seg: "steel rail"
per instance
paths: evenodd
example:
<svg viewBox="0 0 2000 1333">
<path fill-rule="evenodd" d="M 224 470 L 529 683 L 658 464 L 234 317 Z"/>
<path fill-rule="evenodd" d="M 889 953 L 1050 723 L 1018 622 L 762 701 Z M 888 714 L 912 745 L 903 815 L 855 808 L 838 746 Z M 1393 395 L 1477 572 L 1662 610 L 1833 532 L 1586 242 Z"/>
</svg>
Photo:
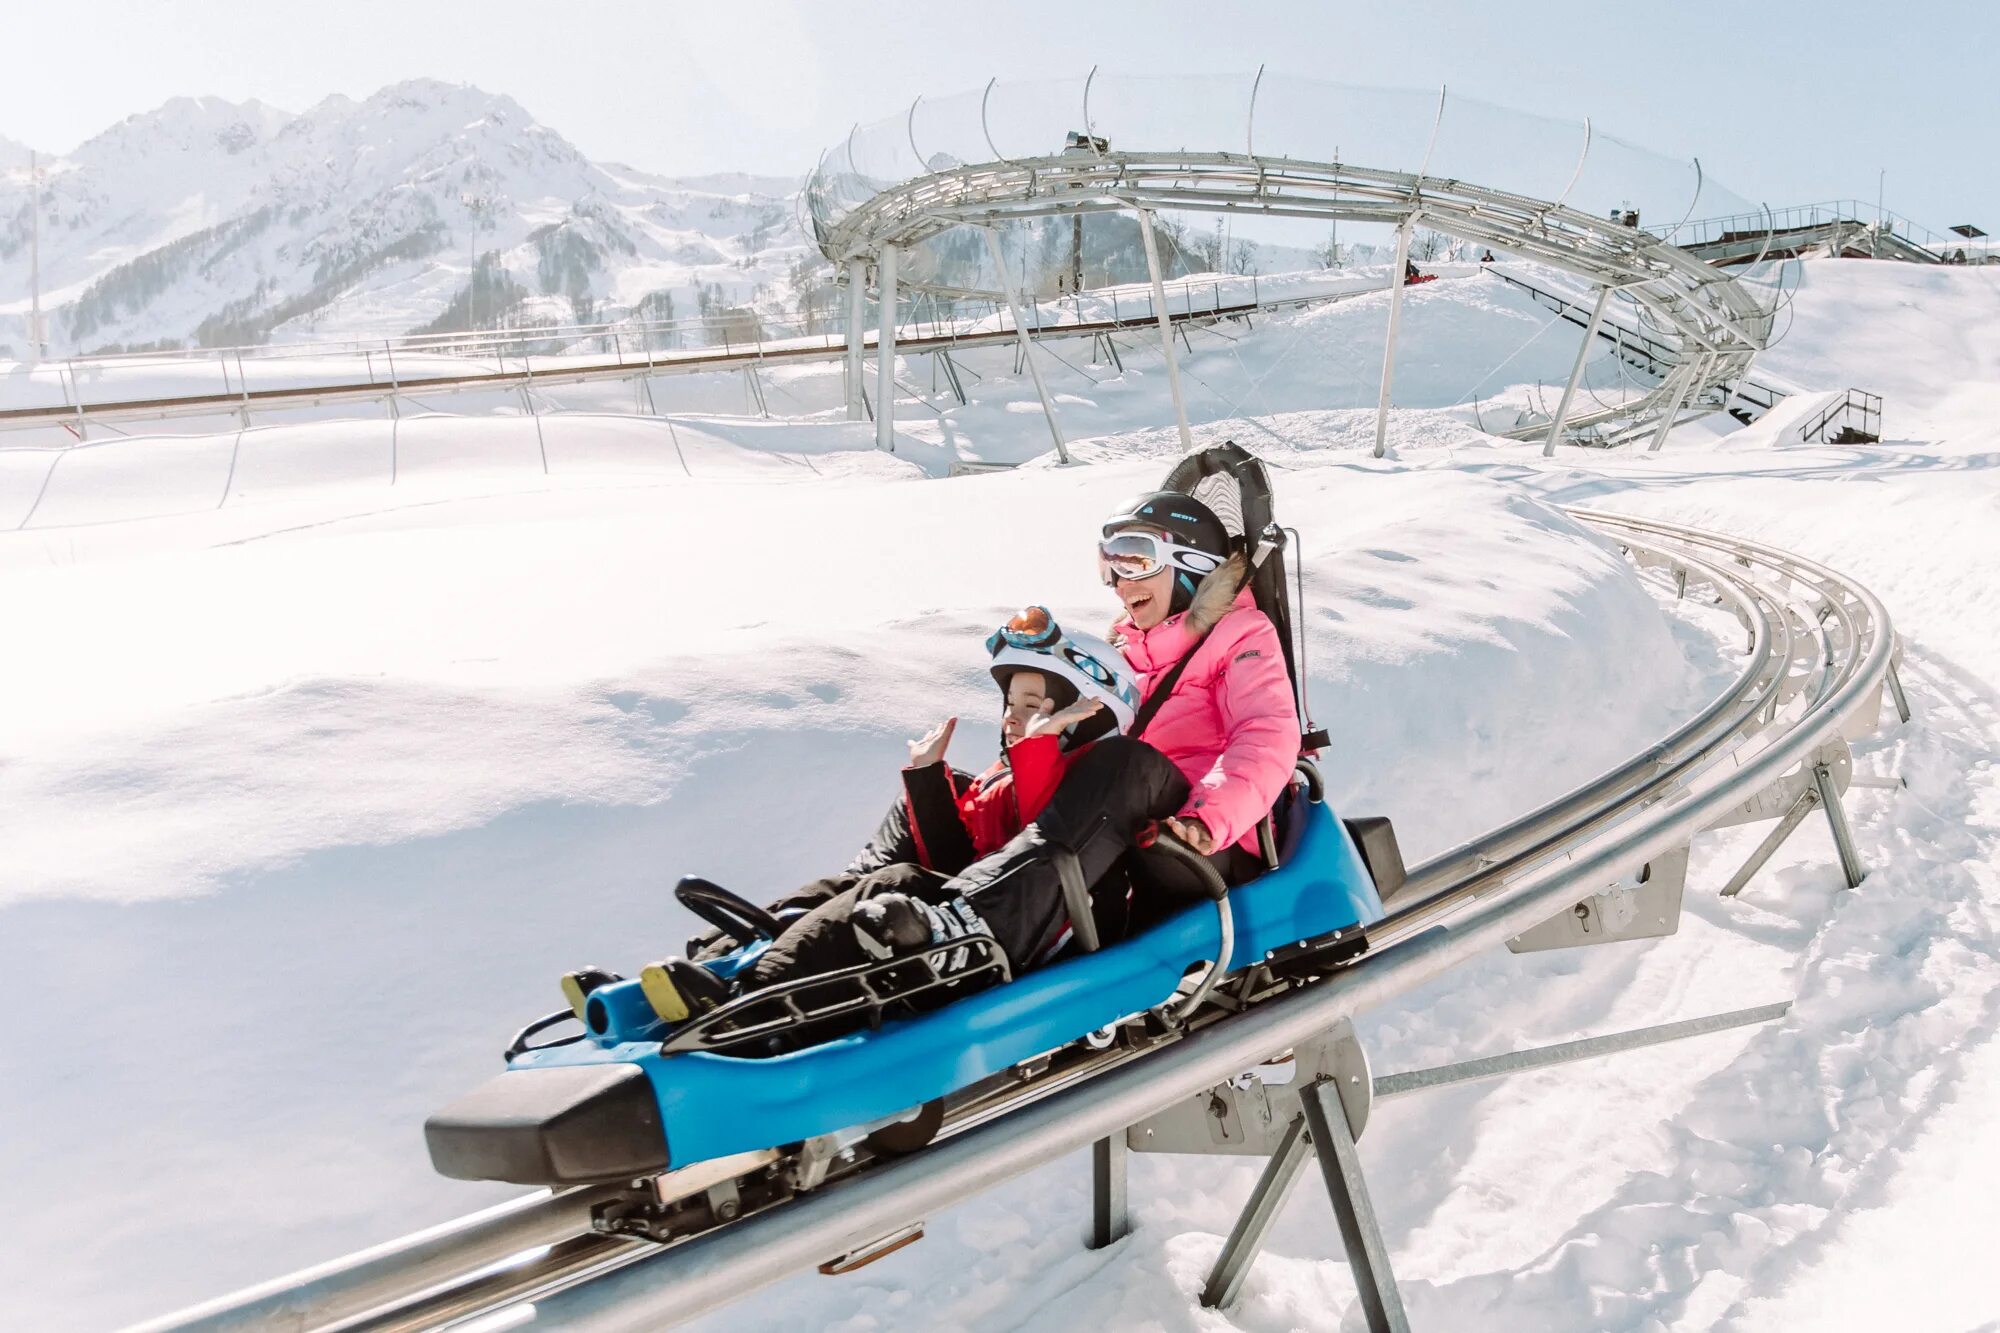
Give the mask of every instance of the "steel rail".
<svg viewBox="0 0 2000 1333">
<path fill-rule="evenodd" d="M 1720 694 L 1674 733 L 1618 768 L 1488 835 L 1417 866 L 1411 879 L 1437 887 L 1369 932 L 1371 951 L 1328 978 L 1205 1022 L 1183 1037 L 1141 1054 L 1107 1051 L 1100 1073 L 1071 1074 L 1053 1091 L 1023 1088 L 1023 1105 L 982 1116 L 917 1155 L 872 1166 L 732 1224 L 663 1248 L 577 1232 L 563 1245 L 545 1230 L 536 1244 L 557 1247 L 496 1269 L 498 1243 L 467 1251 L 456 1286 L 441 1278 L 436 1248 L 449 1249 L 454 1223 L 417 1237 L 409 1273 L 397 1273 L 396 1245 L 284 1279 L 144 1327 L 150 1330 L 429 1328 L 512 1305 L 509 1326 L 653 1329 L 717 1308 L 783 1276 L 855 1248 L 1045 1162 L 1061 1157 L 1325 1031 L 1334 1022 L 1392 998 L 1560 911 L 1690 839 L 1811 760 L 1882 694 L 1893 658 L 1894 635 L 1887 613 L 1867 589 L 1803 557 L 1748 541 L 1659 521 L 1578 509 L 1571 514 L 1611 536 L 1642 566 L 1665 566 L 1715 588 L 1721 603 L 1751 627 L 1746 664 Z M 584 1191 L 506 1206 L 549 1211 Z M 1819 674 L 1815 689 L 1788 686 Z"/>
<path fill-rule="evenodd" d="M 578 358 L 562 358 L 557 364 L 516 370 L 476 370 L 452 373 L 406 375 L 391 383 L 376 379 L 328 384 L 233 390 L 227 393 L 179 394 L 55 406 L 0 409 L 0 430 L 195 416 L 236 415 L 247 409 L 298 408 L 436 392 L 507 391 L 600 381 L 739 370 L 768 364 L 801 364 L 843 359 L 846 342 L 832 339 L 824 344 L 742 350 Z M 992 330 L 966 329 L 897 339 L 898 353 L 917 354 L 1013 344 L 1019 338 L 1011 322 Z M 1375 288 L 1264 302 L 1253 300 L 1169 312 L 1168 317 L 1177 326 L 1205 324 L 1262 313 L 1275 306 L 1338 301 Z M 1043 325 L 1028 331 L 1037 340 L 1149 331 L 1157 320 L 1150 308 L 1145 315 Z M 875 346 L 873 333 L 863 336 L 864 347 Z"/>
<path fill-rule="evenodd" d="M 592 1207 L 620 1193 L 615 1187 L 592 1187 L 553 1194 L 540 1191 L 192 1308 L 173 1316 L 133 1326 L 127 1333 L 148 1333 L 191 1326 L 209 1330 L 317 1329 L 331 1327 L 382 1306 L 384 1280 L 391 1278 L 404 1290 L 418 1293 L 540 1246 L 555 1244 L 589 1231 Z"/>
<path fill-rule="evenodd" d="M 657 1328 L 711 1311 L 757 1288 L 1105 1137 L 1203 1088 L 1223 1082 L 1257 1059 L 1296 1046 L 1334 1024 L 1422 983 L 1568 906 L 1581 885 L 1605 884 L 1685 842 L 1726 815 L 1737 802 L 1804 764 L 1886 685 L 1893 638 L 1886 613 L 1868 591 L 1809 561 L 1748 543 L 1735 546 L 1770 560 L 1780 578 L 1810 575 L 1822 590 L 1840 588 L 1865 610 L 1875 632 L 1865 645 L 1855 643 L 1841 681 L 1727 780 L 1677 802 L 1657 802 L 1630 820 L 1588 836 L 1559 860 L 1550 860 L 1448 922 L 1436 924 L 1312 987 L 1276 998 L 1138 1061 L 944 1143 L 931 1151 L 778 1211 L 766 1222 L 714 1232 L 548 1298 L 511 1327 L 564 1327 L 599 1333 Z M 1696 530 L 1633 521 L 1630 528 L 1697 537 Z M 1699 533 L 1702 545 L 1729 540 Z"/>
</svg>

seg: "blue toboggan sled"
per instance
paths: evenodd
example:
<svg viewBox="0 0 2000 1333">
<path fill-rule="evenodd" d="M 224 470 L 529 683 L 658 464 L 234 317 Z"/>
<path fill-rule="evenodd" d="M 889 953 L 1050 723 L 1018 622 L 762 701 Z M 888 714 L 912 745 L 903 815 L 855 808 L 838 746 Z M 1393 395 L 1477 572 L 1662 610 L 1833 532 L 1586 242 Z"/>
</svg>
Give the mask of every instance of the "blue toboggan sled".
<svg viewBox="0 0 2000 1333">
<path fill-rule="evenodd" d="M 535 1040 L 578 1019 L 567 1009 L 529 1025 L 509 1044 L 506 1071 L 429 1119 L 425 1130 L 434 1167 L 448 1177 L 556 1186 L 642 1180 L 703 1163 L 851 1132 L 875 1151 L 909 1151 L 937 1133 L 949 1101 L 1065 1048 L 1157 1039 L 1183 1025 L 1221 982 L 1260 966 L 1268 975 L 1317 975 L 1360 953 L 1403 873 L 1387 820 L 1341 821 L 1325 802 L 1310 762 L 1263 825 L 1267 872 L 1227 892 L 1204 860 L 1164 834 L 1148 857 L 1200 879 L 1213 901 L 1190 906 L 1129 938 L 1011 979 L 998 945 L 982 935 L 909 956 L 757 991 L 677 1025 L 660 1021 L 635 980 L 611 982 L 588 992 L 579 1033 Z M 1165 485 L 1203 498 L 1237 534 L 1271 533 L 1269 487 L 1261 463 L 1231 443 L 1182 459 Z M 1290 598 L 1281 554 L 1260 564 L 1251 584 L 1259 605 L 1276 621 L 1295 685 L 1303 676 L 1295 663 Z M 725 977 L 752 961 L 769 941 L 758 937 L 708 966 Z M 786 1034 L 866 1025 L 780 1054 Z M 945 970 L 943 954 L 970 947 L 972 965 Z M 1317 731 L 1304 738 L 1307 751 L 1327 743 Z"/>
</svg>

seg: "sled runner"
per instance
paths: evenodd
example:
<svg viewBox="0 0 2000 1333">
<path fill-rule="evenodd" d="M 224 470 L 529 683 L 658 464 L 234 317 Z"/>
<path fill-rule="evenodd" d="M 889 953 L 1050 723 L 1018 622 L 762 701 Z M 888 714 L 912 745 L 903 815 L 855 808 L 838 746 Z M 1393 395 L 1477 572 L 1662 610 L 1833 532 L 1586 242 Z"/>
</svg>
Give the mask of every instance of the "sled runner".
<svg viewBox="0 0 2000 1333">
<path fill-rule="evenodd" d="M 582 994 L 581 1015 L 562 1010 L 524 1028 L 505 1051 L 507 1070 L 425 1123 L 432 1164 L 447 1177 L 555 1186 L 644 1179 L 836 1137 L 881 1152 L 914 1151 L 939 1131 L 947 1101 L 1040 1068 L 1054 1052 L 1158 1041 L 1184 1028 L 1227 978 L 1310 978 L 1358 955 L 1403 874 L 1387 820 L 1341 821 L 1327 804 L 1308 758 L 1260 829 L 1266 871 L 1230 890 L 1206 860 L 1166 834 L 1139 856 L 1141 888 L 1155 876 L 1188 906 L 1128 938 L 1096 949 L 1089 929 L 1071 954 L 1016 978 L 994 940 L 977 934 L 917 952 L 755 991 L 679 1023 L 664 1023 L 635 980 L 607 981 Z M 1258 606 L 1274 621 L 1306 720 L 1282 536 L 1272 522 L 1270 488 L 1261 462 L 1232 443 L 1181 459 L 1163 486 L 1202 499 L 1243 544 L 1268 548 L 1249 582 Z M 724 978 L 755 960 L 777 923 L 708 885 L 689 903 L 740 946 L 707 966 Z M 1090 918 L 1086 890 L 1077 884 L 1070 895 L 1072 922 Z M 1328 744 L 1326 735 L 1302 720 L 1308 754 Z M 799 1046 L 798 1034 L 837 1030 L 842 1034 Z"/>
</svg>

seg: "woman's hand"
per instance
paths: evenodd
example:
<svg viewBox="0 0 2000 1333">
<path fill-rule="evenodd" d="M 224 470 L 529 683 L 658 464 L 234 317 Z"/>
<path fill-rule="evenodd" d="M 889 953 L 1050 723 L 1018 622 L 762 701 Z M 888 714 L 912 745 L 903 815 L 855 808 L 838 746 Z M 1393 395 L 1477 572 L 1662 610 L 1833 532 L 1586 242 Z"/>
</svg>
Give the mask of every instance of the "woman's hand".
<svg viewBox="0 0 2000 1333">
<path fill-rule="evenodd" d="M 948 718 L 919 739 L 908 741 L 909 767 L 918 769 L 943 760 L 956 724 L 956 716 Z"/>
<path fill-rule="evenodd" d="M 1168 829 L 1187 843 L 1197 852 L 1205 856 L 1213 854 L 1215 850 L 1213 836 L 1204 822 L 1197 817 L 1171 818 L 1165 821 Z"/>
<path fill-rule="evenodd" d="M 1060 711 L 1054 711 L 1054 700 L 1045 700 L 1040 711 L 1028 721 L 1023 732 L 1023 739 L 1030 739 L 1046 734 L 1057 733 L 1092 716 L 1104 707 L 1102 701 L 1094 698 L 1082 701 Z"/>
</svg>

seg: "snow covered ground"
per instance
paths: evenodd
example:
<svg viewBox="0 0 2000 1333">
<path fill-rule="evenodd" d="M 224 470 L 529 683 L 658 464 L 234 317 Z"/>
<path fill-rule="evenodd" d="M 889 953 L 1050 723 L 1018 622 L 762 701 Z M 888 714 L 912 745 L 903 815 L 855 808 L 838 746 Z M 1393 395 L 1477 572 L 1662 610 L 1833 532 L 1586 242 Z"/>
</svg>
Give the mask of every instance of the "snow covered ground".
<svg viewBox="0 0 2000 1333">
<path fill-rule="evenodd" d="M 0 452 L 0 698 L 0 1002 L 12 1020 L 0 1045 L 0 1315 L 18 1327 L 103 1328 L 324 1258 L 507 1195 L 432 1177 L 417 1130 L 424 1113 L 488 1073 L 511 1026 L 552 1006 L 556 973 L 586 960 L 631 970 L 686 935 L 666 886 L 692 869 L 754 894 L 786 887 L 847 854 L 892 790 L 903 737 L 946 712 L 964 716 L 956 757 L 975 763 L 995 742 L 979 637 L 1024 600 L 1098 628 L 1113 609 L 1088 556 L 1096 516 L 1156 479 L 1176 447 L 1156 359 L 1081 366 L 1058 407 L 1088 466 L 936 480 L 949 458 L 1025 459 L 1047 441 L 1027 386 L 1000 371 L 970 405 L 910 426 L 899 455 L 869 453 L 869 427 L 697 418 L 461 417 L 297 426 L 45 455 Z M 2000 1314 L 1976 1261 L 1999 1225 L 1982 1107 L 2000 1084 L 2000 600 L 2000 427 L 2000 273 L 1833 261 L 1806 265 L 1794 326 L 1767 364 L 1803 386 L 1885 392 L 1887 444 L 1787 448 L 1769 431 L 1686 430 L 1662 454 L 1540 453 L 1483 436 L 1468 401 L 1520 400 L 1567 369 L 1575 337 L 1483 280 L 1412 291 L 1399 400 L 1393 459 L 1366 458 L 1379 298 L 1297 312 L 1190 357 L 1191 407 L 1203 439 L 1235 435 L 1278 465 L 1281 516 L 1302 528 L 1313 698 L 1338 740 L 1327 769 L 1340 808 L 1393 815 L 1414 861 L 1635 753 L 1708 696 L 1731 667 L 1731 649 L 1550 506 L 1583 502 L 1718 526 L 1815 555 L 1873 586 L 1905 637 L 1914 722 L 1857 746 L 1857 769 L 1910 783 L 1848 797 L 1869 880 L 1843 891 L 1823 828 L 1808 825 L 1736 901 L 1712 893 L 1766 829 L 1738 828 L 1697 841 L 1681 934 L 1595 952 L 1488 957 L 1367 1018 L 1361 1032 L 1384 1072 L 1783 998 L 1796 1006 L 1780 1024 L 1386 1106 L 1361 1146 L 1416 1326 L 1546 1329 L 1986 1327 Z M 1082 1251 L 1087 1165 L 1063 1162 L 931 1220 L 928 1239 L 848 1278 L 789 1281 L 704 1325 L 718 1329 L 1341 1328 L 1353 1301 L 1324 1197 L 1299 1189 L 1236 1310 L 1201 1312 L 1193 1296 L 1256 1172 L 1251 1162 L 1134 1158 L 1134 1235 L 1106 1252 Z"/>
</svg>

